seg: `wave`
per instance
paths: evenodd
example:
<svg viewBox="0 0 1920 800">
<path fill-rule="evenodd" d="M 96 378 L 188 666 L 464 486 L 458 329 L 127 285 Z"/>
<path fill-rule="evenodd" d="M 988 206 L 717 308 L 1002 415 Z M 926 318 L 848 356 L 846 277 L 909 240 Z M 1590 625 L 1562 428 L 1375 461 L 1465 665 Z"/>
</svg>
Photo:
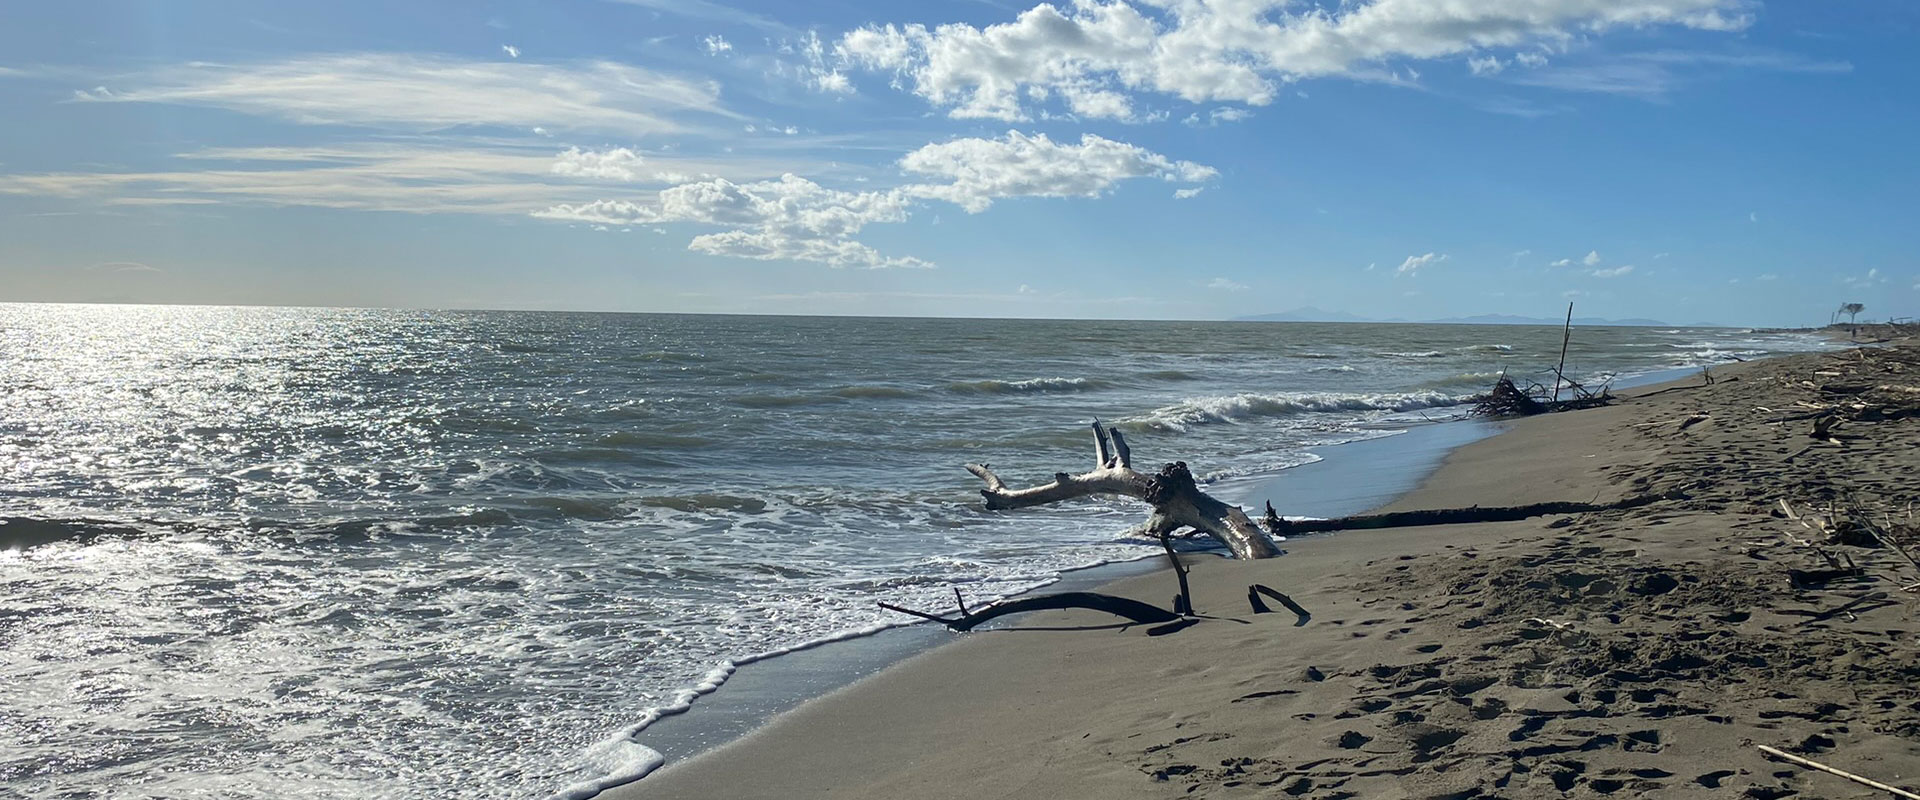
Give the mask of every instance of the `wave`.
<svg viewBox="0 0 1920 800">
<path fill-rule="evenodd" d="M 1382 357 L 1393 358 L 1438 358 L 1445 357 L 1446 354 L 1440 351 L 1418 351 L 1416 352 L 1384 352 L 1377 354 Z"/>
<path fill-rule="evenodd" d="M 1355 367 L 1343 364 L 1338 365 L 1315 367 L 1310 369 L 1309 372 L 1320 373 L 1349 373 L 1357 371 Z"/>
<path fill-rule="evenodd" d="M 664 350 L 638 353 L 629 356 L 624 360 L 644 362 L 685 364 L 706 362 L 712 360 L 708 357 L 700 354 Z"/>
<path fill-rule="evenodd" d="M 603 435 L 597 440 L 598 444 L 610 446 L 631 446 L 673 448 L 697 448 L 715 444 L 714 440 L 706 437 L 678 435 L 646 431 L 623 430 Z"/>
<path fill-rule="evenodd" d="M 84 541 L 107 535 L 139 535 L 142 531 L 104 521 L 85 519 L 44 519 L 25 517 L 0 517 L 0 550 L 22 549 L 64 541 Z"/>
<path fill-rule="evenodd" d="M 1141 377 L 1151 380 L 1158 381 L 1173 382 L 1202 380 L 1204 376 L 1198 373 L 1181 370 L 1159 370 L 1142 373 Z"/>
<path fill-rule="evenodd" d="M 643 506 L 663 508 L 690 513 L 696 513 L 713 511 L 728 512 L 763 513 L 769 505 L 766 501 L 755 498 L 712 493 L 678 496 L 650 496 L 639 498 L 638 503 Z"/>
<path fill-rule="evenodd" d="M 844 398 L 828 395 L 808 395 L 804 394 L 788 395 L 771 395 L 752 394 L 733 397 L 733 403 L 750 408 L 782 408 L 844 402 Z"/>
<path fill-rule="evenodd" d="M 1157 409 L 1141 417 L 1121 421 L 1121 426 L 1168 431 L 1184 431 L 1195 425 L 1238 422 L 1261 417 L 1282 417 L 1313 413 L 1383 411 L 1403 411 L 1457 405 L 1468 398 L 1436 391 L 1413 393 L 1367 393 L 1363 394 L 1309 393 L 1266 395 L 1249 393 L 1192 399 Z"/>
<path fill-rule="evenodd" d="M 1424 386 L 1435 389 L 1450 387 L 1472 387 L 1489 388 L 1504 372 L 1467 372 L 1436 379 L 1426 382 Z"/>
<path fill-rule="evenodd" d="M 1095 391 L 1116 387 L 1115 383 L 1099 379 L 1050 377 L 1011 381 L 989 380 L 950 383 L 945 387 L 948 391 L 960 394 L 1022 394 L 1056 392 Z"/>
<path fill-rule="evenodd" d="M 1305 352 L 1294 355 L 1295 358 L 1310 359 L 1336 359 L 1342 357 L 1336 354 L 1312 352 Z"/>
<path fill-rule="evenodd" d="M 1471 352 L 1512 352 L 1516 349 L 1511 345 L 1503 344 L 1480 344 L 1457 348 L 1462 351 Z"/>
<path fill-rule="evenodd" d="M 828 393 L 838 397 L 850 399 L 894 399 L 915 397 L 917 393 L 908 389 L 892 386 L 885 386 L 854 385 L 833 389 Z"/>
</svg>

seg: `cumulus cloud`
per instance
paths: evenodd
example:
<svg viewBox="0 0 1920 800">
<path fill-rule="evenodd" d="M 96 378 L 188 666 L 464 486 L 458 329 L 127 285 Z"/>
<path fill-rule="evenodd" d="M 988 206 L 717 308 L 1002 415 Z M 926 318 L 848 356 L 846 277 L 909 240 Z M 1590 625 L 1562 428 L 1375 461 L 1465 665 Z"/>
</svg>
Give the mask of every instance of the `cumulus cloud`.
<svg viewBox="0 0 1920 800">
<path fill-rule="evenodd" d="M 1602 260 L 1597 251 L 1590 251 L 1582 260 L 1583 264 L 1590 267 L 1598 265 Z"/>
<path fill-rule="evenodd" d="M 702 39 L 703 48 L 709 56 L 715 56 L 732 51 L 734 46 L 722 36 L 717 34 L 707 36 Z"/>
<path fill-rule="evenodd" d="M 1084 133 L 1078 144 L 1056 143 L 1044 134 L 1027 135 L 1012 130 L 1000 139 L 966 138 L 924 146 L 901 159 L 900 166 L 909 173 L 945 179 L 944 183 L 911 185 L 904 190 L 912 196 L 951 202 L 974 214 L 986 210 L 999 197 L 1098 197 L 1119 181 L 1131 178 L 1158 178 L 1169 182 L 1198 183 L 1218 176 L 1214 168 L 1188 161 L 1178 161 L 1140 147 Z"/>
<path fill-rule="evenodd" d="M 1396 270 L 1396 275 L 1417 275 L 1420 270 L 1429 266 L 1448 260 L 1448 255 L 1430 252 L 1423 255 L 1415 256 L 1409 256 Z"/>
<path fill-rule="evenodd" d="M 1249 288 L 1247 285 L 1236 282 L 1224 277 L 1216 277 L 1206 284 L 1206 288 L 1213 290 L 1232 291 L 1241 291 Z"/>
<path fill-rule="evenodd" d="M 600 224 L 691 222 L 733 229 L 697 236 L 688 245 L 692 251 L 750 259 L 813 261 L 839 267 L 922 267 L 931 265 L 916 258 L 888 257 L 851 238 L 869 223 L 906 221 L 910 199 L 897 189 L 883 192 L 848 192 L 829 189 L 790 173 L 776 180 L 738 184 L 719 178 L 677 186 L 661 191 L 653 205 L 608 199 L 580 205 L 560 204 L 534 215 L 543 218 Z"/>
<path fill-rule="evenodd" d="M 680 111 L 735 116 L 719 106 L 717 85 L 608 61 L 566 65 L 464 60 L 438 56 L 372 53 L 317 56 L 254 64 L 194 64 L 155 71 L 141 78 L 143 84 L 111 93 L 94 92 L 75 99 L 99 102 L 141 102 L 214 107 L 308 124 L 372 126 L 430 131 L 466 126 L 505 126 L 523 130 L 539 125 L 550 129 L 617 130 L 624 134 L 680 131 L 684 126 L 670 116 Z"/>
<path fill-rule="evenodd" d="M 811 261 L 838 267 L 927 267 L 933 264 L 917 258 L 885 255 L 853 238 L 868 224 L 905 222 L 917 201 L 953 203 L 970 213 L 983 212 L 1000 199 L 1023 197 L 1098 197 L 1130 177 L 1190 183 L 1205 181 L 1218 175 L 1211 167 L 1169 158 L 1136 146 L 1087 134 L 1076 144 L 1058 144 L 1043 134 L 1027 135 L 1012 131 L 998 139 L 959 139 L 925 146 L 903 156 L 898 165 L 908 174 L 934 180 L 877 191 L 852 192 L 830 189 L 790 173 L 777 180 L 738 184 L 719 178 L 680 185 L 660 192 L 654 204 L 625 200 L 604 200 L 575 204 L 556 204 L 534 216 L 590 224 L 695 223 L 729 229 L 694 237 L 688 249 L 711 254 L 752 259 Z"/>
<path fill-rule="evenodd" d="M 1751 23 L 1746 0 L 1501 0 L 1440 4 L 1422 0 L 1379 0 L 1323 6 L 1276 0 L 1079 0 L 1062 8 L 1045 2 L 1019 14 L 1013 21 L 979 27 L 964 23 L 867 26 L 843 35 L 834 50 L 844 63 L 895 75 L 902 85 L 957 118 L 1025 119 L 1027 103 L 1059 95 L 1071 105 L 1074 97 L 1097 92 L 1103 101 L 1074 113 L 1120 119 L 1134 117 L 1133 103 L 1123 92 L 1166 93 L 1190 102 L 1270 103 L 1282 84 L 1306 78 L 1330 76 L 1387 80 L 1418 80 L 1418 72 L 1394 62 L 1448 58 L 1492 48 L 1514 48 L 1626 27 L 1676 26 L 1717 31 L 1740 30 Z"/>
<path fill-rule="evenodd" d="M 1177 189 L 1173 192 L 1173 199 L 1190 199 L 1199 195 L 1204 189 L 1204 187 L 1191 187 L 1187 188 Z"/>
<path fill-rule="evenodd" d="M 559 175 L 631 182 L 640 178 L 639 167 L 645 162 L 642 156 L 628 148 L 619 148 L 603 151 L 584 151 L 575 146 L 560 153 L 552 167 L 552 172 Z"/>
</svg>

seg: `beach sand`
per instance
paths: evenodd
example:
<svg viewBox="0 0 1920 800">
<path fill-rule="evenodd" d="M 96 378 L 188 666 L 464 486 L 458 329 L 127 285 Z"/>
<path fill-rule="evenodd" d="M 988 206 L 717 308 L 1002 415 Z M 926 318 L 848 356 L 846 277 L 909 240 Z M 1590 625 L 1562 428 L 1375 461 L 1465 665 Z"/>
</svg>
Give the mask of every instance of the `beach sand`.
<svg viewBox="0 0 1920 800">
<path fill-rule="evenodd" d="M 1100 798 L 1885 797 L 1840 778 L 1766 760 L 1753 745 L 1770 745 L 1899 786 L 1920 787 L 1920 597 L 1902 591 L 1920 572 L 1891 549 L 1820 544 L 1864 567 L 1864 575 L 1802 590 L 1789 585 L 1788 570 L 1825 568 L 1817 549 L 1794 540 L 1823 538 L 1780 513 L 1780 498 L 1804 511 L 1840 499 L 1899 518 L 1915 494 L 1920 418 L 1842 426 L 1859 440 L 1816 444 L 1805 421 L 1769 425 L 1830 382 L 1920 383 L 1920 375 L 1896 374 L 1841 353 L 1790 357 L 1714 370 L 1719 383 L 1661 392 L 1650 386 L 1613 407 L 1517 420 L 1506 433 L 1465 446 L 1389 510 L 1597 500 L 1683 490 L 1683 498 L 1625 511 L 1541 517 L 1518 522 L 1350 532 L 1286 541 L 1284 557 L 1247 563 L 1192 555 L 1198 624 L 1162 637 L 1088 611 L 1018 616 L 1006 628 L 976 632 L 783 714 L 744 738 L 600 795 L 609 798 Z M 1104 589 L 1165 606 L 1176 589 L 1168 571 L 1116 581 Z M 1244 595 L 1254 582 L 1287 592 L 1312 614 L 1251 614 Z"/>
</svg>

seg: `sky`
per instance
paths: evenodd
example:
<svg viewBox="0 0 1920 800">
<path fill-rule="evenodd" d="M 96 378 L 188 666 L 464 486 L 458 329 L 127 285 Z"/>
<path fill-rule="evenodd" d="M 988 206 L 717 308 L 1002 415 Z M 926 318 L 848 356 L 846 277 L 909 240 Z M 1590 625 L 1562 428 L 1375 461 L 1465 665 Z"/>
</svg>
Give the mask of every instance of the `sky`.
<svg viewBox="0 0 1920 800">
<path fill-rule="evenodd" d="M 1309 306 L 1377 318 L 1425 319 L 1482 314 L 1618 316 L 1743 325 L 1823 325 L 1842 302 L 1864 303 L 1864 318 L 1920 316 L 1920 260 L 1911 234 L 1920 198 L 1914 131 L 1920 129 L 1920 4 L 1897 0 L 1796 3 L 1747 0 L 1088 0 L 1043 4 L 1006 0 L 495 0 L 296 3 L 77 0 L 8 5 L 0 47 L 0 300 L 873 315 L 1219 319 Z"/>
</svg>

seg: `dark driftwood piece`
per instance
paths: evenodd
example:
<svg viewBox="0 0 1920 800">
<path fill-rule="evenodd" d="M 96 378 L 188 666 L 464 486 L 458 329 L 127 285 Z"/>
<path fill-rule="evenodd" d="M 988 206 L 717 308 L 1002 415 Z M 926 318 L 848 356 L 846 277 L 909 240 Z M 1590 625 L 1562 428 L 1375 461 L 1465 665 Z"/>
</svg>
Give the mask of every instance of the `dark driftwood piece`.
<svg viewBox="0 0 1920 800">
<path fill-rule="evenodd" d="M 1248 600 L 1254 614 L 1271 613 L 1271 609 L 1260 599 L 1263 594 L 1276 600 L 1299 617 L 1296 626 L 1305 625 L 1311 618 L 1311 614 L 1288 596 L 1264 585 L 1254 584 L 1248 587 Z"/>
<path fill-rule="evenodd" d="M 1278 516 L 1269 502 L 1263 523 L 1275 535 L 1293 535 L 1341 530 L 1388 528 L 1434 525 L 1512 521 L 1550 514 L 1586 513 L 1634 508 L 1669 499 L 1685 499 L 1681 494 L 1639 496 L 1612 503 L 1551 502 L 1509 507 L 1476 507 L 1414 511 L 1355 516 L 1322 520 L 1287 520 Z"/>
<path fill-rule="evenodd" d="M 1127 598 L 1089 592 L 1067 592 L 1021 598 L 993 604 L 956 618 L 950 618 L 879 602 L 880 607 L 937 622 L 957 631 L 968 631 L 988 621 L 1006 615 L 1032 611 L 1074 608 L 1083 608 L 1111 614 L 1142 624 L 1166 623 L 1181 620 L 1180 616 L 1161 608 Z"/>
<path fill-rule="evenodd" d="M 1095 469 L 1081 474 L 1055 473 L 1051 483 L 1020 489 L 1011 489 L 985 464 L 969 464 L 964 467 L 987 484 L 981 493 L 989 510 L 1017 509 L 1095 495 L 1114 495 L 1138 498 L 1153 507 L 1144 529 L 1154 536 L 1167 536 L 1187 526 L 1210 534 L 1240 559 L 1269 558 L 1281 552 L 1268 537 L 1241 509 L 1201 492 L 1185 462 L 1166 463 L 1157 474 L 1149 475 L 1133 469 L 1129 449 L 1120 430 L 1103 427 L 1096 419 L 1092 426 L 1095 442 Z"/>
</svg>

